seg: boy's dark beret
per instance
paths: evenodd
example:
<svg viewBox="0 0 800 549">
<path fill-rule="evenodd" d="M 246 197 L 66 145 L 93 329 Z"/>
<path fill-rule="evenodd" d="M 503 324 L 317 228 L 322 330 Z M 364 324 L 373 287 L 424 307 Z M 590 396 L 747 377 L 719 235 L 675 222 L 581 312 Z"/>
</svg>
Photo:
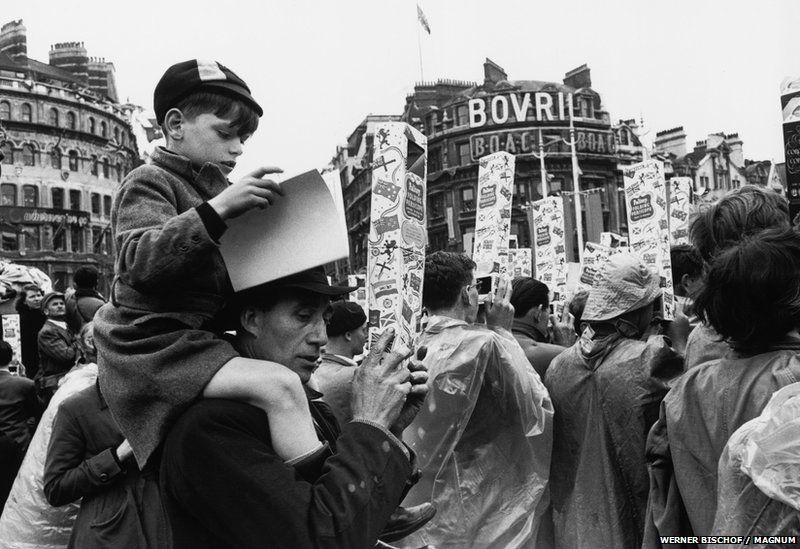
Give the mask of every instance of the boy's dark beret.
<svg viewBox="0 0 800 549">
<path fill-rule="evenodd" d="M 338 301 L 331 304 L 332 312 L 330 319 L 327 325 L 327 332 L 328 336 L 337 336 L 356 329 L 362 326 L 367 320 L 366 314 L 361 306 L 354 302 L 348 301 Z"/>
<path fill-rule="evenodd" d="M 226 95 L 244 102 L 251 106 L 259 116 L 263 116 L 263 110 L 251 95 L 250 90 L 246 83 L 232 71 L 218 62 L 206 60 L 195 59 L 175 64 L 168 68 L 156 86 L 154 93 L 154 108 L 158 125 L 162 124 L 166 113 L 180 101 L 192 93 L 199 91 L 209 91 Z"/>
</svg>

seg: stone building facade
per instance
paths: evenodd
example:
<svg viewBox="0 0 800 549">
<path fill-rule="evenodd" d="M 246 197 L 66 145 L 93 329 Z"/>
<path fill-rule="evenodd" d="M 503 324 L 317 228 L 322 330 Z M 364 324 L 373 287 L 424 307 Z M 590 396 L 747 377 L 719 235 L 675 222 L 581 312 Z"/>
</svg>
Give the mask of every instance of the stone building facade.
<svg viewBox="0 0 800 549">
<path fill-rule="evenodd" d="M 51 47 L 48 64 L 27 57 L 26 30 L 21 20 L 7 23 L 0 28 L 0 151 L 3 155 L 0 180 L 0 256 L 4 260 L 37 267 L 49 275 L 57 288 L 64 290 L 71 282 L 71 276 L 80 265 L 94 264 L 101 273 L 101 290 L 107 292 L 113 276 L 114 251 L 110 231 L 111 208 L 116 189 L 125 175 L 139 163 L 137 144 L 128 120 L 135 107 L 118 103 L 113 64 L 102 59 L 90 58 L 82 42 L 57 43 Z"/>
</svg>

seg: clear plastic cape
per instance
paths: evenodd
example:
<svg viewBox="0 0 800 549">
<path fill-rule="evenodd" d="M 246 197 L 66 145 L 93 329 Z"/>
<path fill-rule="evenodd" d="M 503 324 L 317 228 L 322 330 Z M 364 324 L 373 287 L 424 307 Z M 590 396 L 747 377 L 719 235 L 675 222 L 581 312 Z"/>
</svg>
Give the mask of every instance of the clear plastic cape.
<svg viewBox="0 0 800 549">
<path fill-rule="evenodd" d="M 42 417 L 16 477 L 0 519 L 0 549 L 50 549 L 65 548 L 68 543 L 73 525 L 79 509 L 79 503 L 73 503 L 57 508 L 51 506 L 46 500 L 43 489 L 44 466 L 53 423 L 59 405 L 68 397 L 94 384 L 97 377 L 97 364 L 89 364 L 73 370 L 66 375 L 60 387 L 53 397 Z"/>
<path fill-rule="evenodd" d="M 715 532 L 730 532 L 736 535 L 754 534 L 775 536 L 800 535 L 800 382 L 785 386 L 775 393 L 761 414 L 743 425 L 731 436 L 720 459 L 719 468 L 718 504 L 714 527 Z"/>
<path fill-rule="evenodd" d="M 404 501 L 405 506 L 431 500 L 437 506 L 437 515 L 426 527 L 399 543 L 404 547 L 418 547 L 428 544 L 438 547 L 512 548 L 532 546 L 549 499 L 547 491 L 552 443 L 552 405 L 546 389 L 513 336 L 505 330 L 493 330 L 448 318 L 433 316 L 417 345 L 429 348 L 425 361 L 429 371 L 429 392 L 422 410 L 403 435 L 416 454 L 424 476 Z"/>
</svg>

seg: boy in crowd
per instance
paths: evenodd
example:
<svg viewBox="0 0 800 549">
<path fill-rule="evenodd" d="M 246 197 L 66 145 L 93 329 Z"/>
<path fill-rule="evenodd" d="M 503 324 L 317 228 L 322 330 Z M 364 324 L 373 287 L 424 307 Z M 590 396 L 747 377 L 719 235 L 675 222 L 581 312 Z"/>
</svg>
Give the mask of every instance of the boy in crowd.
<svg viewBox="0 0 800 549">
<path fill-rule="evenodd" d="M 299 376 L 288 369 L 241 357 L 231 344 L 217 335 L 224 331 L 220 314 L 232 290 L 219 249 L 219 240 L 226 229 L 226 222 L 254 208 L 266 208 L 282 193 L 278 184 L 263 176 L 281 171 L 271 167 L 260 168 L 232 185 L 227 181 L 245 142 L 257 128 L 262 111 L 245 82 L 225 66 L 212 61 L 192 60 L 172 65 L 161 78 L 154 91 L 155 114 L 166 138 L 166 148 L 155 149 L 150 162 L 127 175 L 116 197 L 112 213 L 112 228 L 118 251 L 115 278 L 109 302 L 97 312 L 95 334 L 102 392 L 124 436 L 129 440 L 139 466 L 143 467 L 159 446 L 170 424 L 183 410 L 200 397 L 226 398 L 247 402 L 267 411 L 270 433 L 287 435 L 272 441 L 278 455 L 289 460 L 320 448 Z"/>
</svg>

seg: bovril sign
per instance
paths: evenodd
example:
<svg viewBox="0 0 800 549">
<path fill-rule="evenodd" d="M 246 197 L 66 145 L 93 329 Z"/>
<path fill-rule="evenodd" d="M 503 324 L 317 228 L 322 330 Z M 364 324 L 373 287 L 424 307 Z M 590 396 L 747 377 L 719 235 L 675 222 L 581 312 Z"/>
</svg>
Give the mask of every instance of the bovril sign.
<svg viewBox="0 0 800 549">
<path fill-rule="evenodd" d="M 476 161 L 486 155 L 502 151 L 517 155 L 538 152 L 540 134 L 544 143 L 550 143 L 546 150 L 550 153 L 558 152 L 569 153 L 570 147 L 564 142 L 570 138 L 569 128 L 572 100 L 572 94 L 541 92 L 528 92 L 495 95 L 491 97 L 469 99 L 468 104 L 468 123 L 470 128 L 485 128 L 490 131 L 470 135 L 471 160 Z M 612 130 L 575 127 L 576 153 L 614 156 L 616 152 L 616 140 Z M 532 127 L 520 127 L 505 129 L 496 126 L 526 122 L 549 123 L 540 129 L 539 123 Z"/>
</svg>

